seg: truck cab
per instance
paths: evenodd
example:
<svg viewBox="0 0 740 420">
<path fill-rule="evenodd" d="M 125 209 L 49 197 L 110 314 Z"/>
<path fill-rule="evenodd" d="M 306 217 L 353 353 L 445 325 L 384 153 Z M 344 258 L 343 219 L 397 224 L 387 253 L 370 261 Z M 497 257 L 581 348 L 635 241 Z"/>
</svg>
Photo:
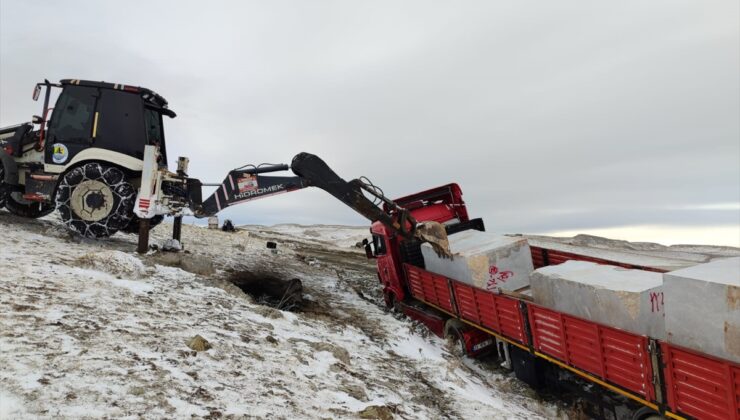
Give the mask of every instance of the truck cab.
<svg viewBox="0 0 740 420">
<path fill-rule="evenodd" d="M 376 259 L 378 277 L 382 287 L 386 306 L 424 324 L 436 335 L 447 338 L 460 353 L 475 357 L 491 353 L 495 348 L 493 340 L 484 333 L 461 322 L 436 309 L 414 299 L 411 293 L 411 281 L 404 265 L 425 269 L 424 261 L 421 250 L 422 241 L 416 238 L 409 239 L 397 233 L 381 221 L 371 224 L 372 243 L 368 243 L 366 250 L 369 257 Z M 394 200 L 397 206 L 406 210 L 417 223 L 434 222 L 442 224 L 448 235 L 470 229 L 484 230 L 483 220 L 479 219 L 470 220 L 460 187 L 455 182 Z M 392 215 L 393 209 L 386 205 L 384 211 Z"/>
<path fill-rule="evenodd" d="M 405 300 L 409 295 L 405 284 L 402 263 L 407 262 L 424 268 L 424 264 L 421 252 L 421 240 L 408 240 L 395 233 L 387 226 L 380 222 L 376 222 L 371 225 L 372 242 L 370 255 L 376 259 L 379 280 L 383 286 L 385 302 L 390 308 L 396 302 Z M 400 198 L 393 201 L 399 206 L 408 210 L 411 216 L 419 222 L 431 221 L 441 223 L 456 231 L 455 226 L 465 226 L 469 221 L 466 205 L 463 200 L 461 188 L 455 182 Z M 392 209 L 385 205 L 384 212 L 393 213 Z"/>
</svg>

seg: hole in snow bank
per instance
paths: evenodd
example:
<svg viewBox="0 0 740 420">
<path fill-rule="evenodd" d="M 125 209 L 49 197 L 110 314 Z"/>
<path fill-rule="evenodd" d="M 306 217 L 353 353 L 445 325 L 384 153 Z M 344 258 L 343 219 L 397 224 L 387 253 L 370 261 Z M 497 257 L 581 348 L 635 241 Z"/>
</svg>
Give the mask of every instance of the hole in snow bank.
<svg viewBox="0 0 740 420">
<path fill-rule="evenodd" d="M 257 303 L 283 310 L 293 311 L 299 309 L 303 302 L 302 295 L 302 283 L 298 278 L 286 279 L 272 273 L 256 272 L 243 270 L 232 273 L 228 280 L 255 299 Z"/>
</svg>

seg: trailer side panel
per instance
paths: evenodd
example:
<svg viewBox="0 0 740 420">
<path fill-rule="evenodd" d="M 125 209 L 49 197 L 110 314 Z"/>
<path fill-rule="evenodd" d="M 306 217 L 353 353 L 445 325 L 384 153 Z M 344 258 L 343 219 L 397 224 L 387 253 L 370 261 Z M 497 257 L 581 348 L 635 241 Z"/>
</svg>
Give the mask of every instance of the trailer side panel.
<svg viewBox="0 0 740 420">
<path fill-rule="evenodd" d="M 440 276 L 414 266 L 408 264 L 404 264 L 407 274 L 409 288 L 412 296 L 424 302 L 437 307 L 451 314 L 454 314 L 453 303 L 448 281 L 446 277 Z"/>
<path fill-rule="evenodd" d="M 576 368 L 594 375 L 598 378 L 638 395 L 651 402 L 655 396 L 652 380 L 652 370 L 648 348 L 648 338 L 609 327 L 548 309 L 531 303 L 527 303 L 534 346 L 535 350 Z"/>
<path fill-rule="evenodd" d="M 435 274 L 415 266 L 405 263 L 404 268 L 407 274 L 408 283 L 411 294 L 414 298 L 443 310 L 470 323 L 494 332 L 519 343 L 528 344 L 524 326 L 524 318 L 519 308 L 518 300 L 473 287 L 449 278 Z"/>
<path fill-rule="evenodd" d="M 519 304 L 517 300 L 464 284 L 455 280 L 451 280 L 453 286 L 455 301 L 459 310 L 460 317 L 476 325 L 484 327 L 523 344 L 528 344 L 524 326 L 524 319 L 519 308 Z"/>
<path fill-rule="evenodd" d="M 701 419 L 726 420 L 740 420 L 740 366 L 665 343 L 661 343 L 667 394 L 667 401 L 671 411 Z"/>
</svg>

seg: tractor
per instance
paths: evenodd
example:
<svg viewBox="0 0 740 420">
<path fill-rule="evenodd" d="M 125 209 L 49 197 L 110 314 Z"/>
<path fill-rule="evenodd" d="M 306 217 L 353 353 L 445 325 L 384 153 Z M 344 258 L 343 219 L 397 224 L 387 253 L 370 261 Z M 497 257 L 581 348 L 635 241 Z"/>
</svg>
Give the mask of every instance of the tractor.
<svg viewBox="0 0 740 420">
<path fill-rule="evenodd" d="M 84 236 L 93 238 L 108 237 L 119 231 L 139 232 L 139 223 L 133 208 L 140 186 L 143 167 L 145 146 L 154 146 L 157 150 L 157 165 L 167 167 L 167 157 L 163 124 L 164 117 L 172 118 L 176 116 L 164 98 L 153 91 L 142 87 L 65 78 L 58 83 L 45 82 L 36 84 L 32 98 L 37 101 L 44 90 L 43 112 L 41 116 L 35 116 L 28 122 L 0 129 L 0 167 L 0 206 L 21 217 L 36 218 L 48 215 L 56 209 L 68 228 Z M 53 108 L 49 108 L 52 90 L 61 89 Z M 149 226 L 153 227 L 163 219 L 162 214 L 150 219 Z"/>
</svg>

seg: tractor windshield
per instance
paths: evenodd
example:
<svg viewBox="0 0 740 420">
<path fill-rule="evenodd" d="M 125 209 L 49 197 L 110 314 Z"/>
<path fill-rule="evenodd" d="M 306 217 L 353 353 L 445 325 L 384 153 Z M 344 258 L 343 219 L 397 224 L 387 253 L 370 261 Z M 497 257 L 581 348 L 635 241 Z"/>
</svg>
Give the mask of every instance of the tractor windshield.
<svg viewBox="0 0 740 420">
<path fill-rule="evenodd" d="M 80 142 L 89 140 L 92 129 L 95 106 L 97 95 L 97 89 L 86 87 L 75 87 L 74 89 L 66 88 L 62 93 L 57 101 L 50 125 L 50 133 L 53 137 L 51 142 Z"/>
</svg>

